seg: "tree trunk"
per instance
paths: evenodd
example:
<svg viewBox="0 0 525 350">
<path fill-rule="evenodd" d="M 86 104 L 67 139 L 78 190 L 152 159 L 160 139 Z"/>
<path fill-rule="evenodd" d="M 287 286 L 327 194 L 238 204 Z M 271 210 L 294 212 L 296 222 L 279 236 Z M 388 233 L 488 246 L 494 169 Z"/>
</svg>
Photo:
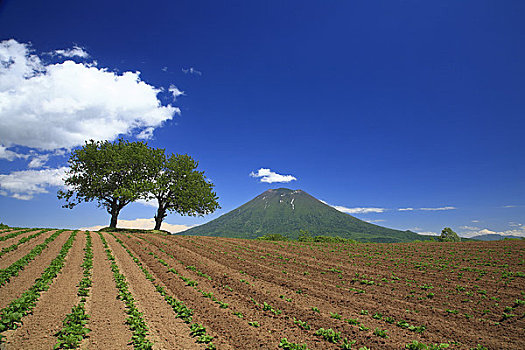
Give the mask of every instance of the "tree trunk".
<svg viewBox="0 0 525 350">
<path fill-rule="evenodd" d="M 157 211 L 157 213 L 154 217 L 155 221 L 155 226 L 154 230 L 160 230 L 161 226 L 163 220 L 166 215 L 165 209 L 162 209 L 160 206 Z"/>
<path fill-rule="evenodd" d="M 117 220 L 118 214 L 112 214 L 110 222 L 110 226 L 108 227 L 112 228 L 116 228 L 117 222 Z"/>
<path fill-rule="evenodd" d="M 110 228 L 116 228 L 117 224 L 118 217 L 120 210 L 116 204 L 112 206 L 111 211 L 111 212 Z"/>
</svg>

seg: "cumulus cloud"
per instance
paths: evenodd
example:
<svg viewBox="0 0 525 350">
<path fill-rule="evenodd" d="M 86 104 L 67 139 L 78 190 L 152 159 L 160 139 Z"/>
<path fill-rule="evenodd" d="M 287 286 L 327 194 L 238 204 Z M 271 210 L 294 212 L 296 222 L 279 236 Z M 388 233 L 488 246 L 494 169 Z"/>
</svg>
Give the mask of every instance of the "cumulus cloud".
<svg viewBox="0 0 525 350">
<path fill-rule="evenodd" d="M 139 139 L 152 139 L 153 137 L 154 128 L 152 127 L 148 127 L 143 130 L 137 135 L 135 136 Z"/>
<path fill-rule="evenodd" d="M 73 48 L 66 49 L 56 50 L 52 52 L 52 55 L 56 55 L 70 58 L 75 57 L 84 58 L 88 58 L 89 54 L 82 48 L 78 46 L 74 46 Z"/>
<path fill-rule="evenodd" d="M 48 193 L 47 187 L 52 186 L 60 187 L 64 186 L 63 179 L 66 175 L 67 167 L 63 167 L 55 169 L 31 170 L 17 171 L 7 174 L 0 174 L 0 194 L 4 196 L 9 196 L 17 199 L 26 200 L 30 200 L 37 194 Z"/>
<path fill-rule="evenodd" d="M 121 228 L 140 229 L 153 229 L 155 225 L 155 222 L 153 218 L 145 219 L 140 218 L 132 220 L 118 220 L 117 227 Z M 187 230 L 195 225 L 168 224 L 170 223 L 163 222 L 161 225 L 161 229 L 173 233 L 181 232 Z M 95 225 L 97 226 L 85 227 L 79 229 L 84 230 L 95 231 L 108 226 L 106 225 Z"/>
<path fill-rule="evenodd" d="M 28 165 L 29 168 L 40 168 L 44 166 L 49 159 L 50 155 L 48 154 L 43 154 L 41 155 L 37 155 L 33 156 L 31 160 Z"/>
<path fill-rule="evenodd" d="M 282 175 L 274 172 L 269 169 L 263 168 L 259 168 L 256 172 L 252 172 L 251 171 L 250 176 L 256 178 L 260 178 L 260 182 L 271 183 L 287 183 L 298 179 L 291 175 Z"/>
<path fill-rule="evenodd" d="M 151 136 L 152 130 L 181 112 L 178 108 L 171 105 L 162 105 L 157 95 L 161 90 L 141 80 L 139 72 L 126 72 L 119 74 L 88 64 L 67 60 L 61 63 L 44 64 L 38 56 L 32 53 L 29 45 L 12 40 L 0 41 L 0 138 L 3 146 L 8 148 L 17 145 L 43 150 L 68 149 L 82 145 L 86 139 L 105 140 L 115 140 L 120 135 L 137 133 L 143 137 Z M 63 50 L 60 55 L 68 57 L 83 55 L 77 46 L 69 51 Z M 4 148 L 3 154 L 13 158 L 13 153 L 7 153 Z"/>
<path fill-rule="evenodd" d="M 439 211 L 454 210 L 458 208 L 451 206 L 445 206 L 445 207 L 427 208 L 419 208 L 419 210 L 428 211 Z"/>
<path fill-rule="evenodd" d="M 192 74 L 201 76 L 202 74 L 202 72 L 197 70 L 192 67 L 190 67 L 186 69 L 184 68 L 182 68 L 182 72 L 186 74 Z"/>
<path fill-rule="evenodd" d="M 169 90 L 169 92 L 171 92 L 175 100 L 180 96 L 185 96 L 185 92 L 180 90 L 174 85 L 170 85 Z"/>
</svg>

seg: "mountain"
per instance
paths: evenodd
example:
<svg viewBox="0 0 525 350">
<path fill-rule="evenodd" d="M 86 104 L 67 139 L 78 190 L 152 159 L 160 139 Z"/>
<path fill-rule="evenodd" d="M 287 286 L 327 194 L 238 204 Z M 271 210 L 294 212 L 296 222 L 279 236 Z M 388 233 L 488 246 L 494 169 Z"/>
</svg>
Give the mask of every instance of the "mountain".
<svg viewBox="0 0 525 350">
<path fill-rule="evenodd" d="M 502 240 L 506 238 L 515 239 L 521 239 L 523 238 L 518 236 L 514 236 L 495 234 L 483 234 L 485 235 L 481 235 L 472 237 L 469 238 L 476 240 L 489 241 L 495 241 Z"/>
<path fill-rule="evenodd" d="M 339 211 L 315 198 L 302 190 L 292 190 L 284 188 L 279 188 L 266 191 L 243 205 L 205 224 L 191 228 L 181 233 L 187 235 L 197 235 L 239 238 L 256 238 L 268 234 L 281 234 L 290 238 L 297 238 L 302 230 L 307 230 L 312 236 L 321 235 L 338 236 L 368 242 L 406 242 L 416 240 L 427 240 L 431 238 L 408 231 L 400 231 L 371 224 Z"/>
</svg>

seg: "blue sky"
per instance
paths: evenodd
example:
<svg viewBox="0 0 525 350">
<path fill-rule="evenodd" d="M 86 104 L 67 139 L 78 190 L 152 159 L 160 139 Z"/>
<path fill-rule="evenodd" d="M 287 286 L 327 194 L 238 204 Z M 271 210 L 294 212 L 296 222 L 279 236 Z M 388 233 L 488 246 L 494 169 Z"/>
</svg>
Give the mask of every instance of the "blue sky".
<svg viewBox="0 0 525 350">
<path fill-rule="evenodd" d="M 2 61 L 0 80 L 0 221 L 15 226 L 87 227 L 109 224 L 109 215 L 94 204 L 83 204 L 72 210 L 62 209 L 56 194 L 69 152 L 88 138 L 111 139 L 123 136 L 131 140 L 147 137 L 150 146 L 166 148 L 167 152 L 191 154 L 215 185 L 222 209 L 202 219 L 171 214 L 165 221 L 174 225 L 195 225 L 214 219 L 270 188 L 283 187 L 302 190 L 357 217 L 388 227 L 435 233 L 447 225 L 463 235 L 492 232 L 525 235 L 525 86 L 522 81 L 525 74 L 525 3 L 521 1 L 399 1 L 270 1 L 262 2 L 166 1 L 153 4 L 135 1 L 90 2 L 56 1 L 43 2 L 6 0 L 0 4 L 0 57 Z M 135 203 L 124 208 L 119 219 L 130 220 L 153 218 L 154 207 Z M 296 178 L 288 182 L 266 183 L 251 175 L 262 169 Z"/>
</svg>

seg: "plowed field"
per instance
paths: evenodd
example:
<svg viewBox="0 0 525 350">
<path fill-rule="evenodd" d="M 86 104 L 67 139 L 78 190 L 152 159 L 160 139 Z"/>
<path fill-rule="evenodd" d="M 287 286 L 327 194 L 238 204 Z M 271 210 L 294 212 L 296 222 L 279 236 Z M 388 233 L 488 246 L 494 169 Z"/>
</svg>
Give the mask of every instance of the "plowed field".
<svg viewBox="0 0 525 350">
<path fill-rule="evenodd" d="M 421 349 L 434 344 L 448 344 L 448 349 L 525 349 L 525 241 L 441 243 L 380 244 L 349 244 L 278 242 L 129 233 L 62 232 L 14 275 L 10 269 L 56 231 L 50 231 L 27 242 L 22 240 L 18 248 L 0 257 L 1 273 L 11 273 L 8 281 L 0 289 L 2 347 L 6 349 L 50 349 L 71 339 L 71 346 L 84 349 L 122 349 L 126 348 L 185 349 L 403 349 L 416 341 Z M 19 301 L 40 279 L 49 279 L 49 286 L 36 295 L 34 304 Z M 46 270 L 63 250 L 66 255 L 56 277 L 47 278 Z M 70 317 L 76 305 L 83 310 Z M 31 234 L 24 232 L 14 243 Z M 65 247 L 71 236 L 73 240 L 70 247 Z M 86 263 L 92 255 L 92 264 Z"/>
</svg>

